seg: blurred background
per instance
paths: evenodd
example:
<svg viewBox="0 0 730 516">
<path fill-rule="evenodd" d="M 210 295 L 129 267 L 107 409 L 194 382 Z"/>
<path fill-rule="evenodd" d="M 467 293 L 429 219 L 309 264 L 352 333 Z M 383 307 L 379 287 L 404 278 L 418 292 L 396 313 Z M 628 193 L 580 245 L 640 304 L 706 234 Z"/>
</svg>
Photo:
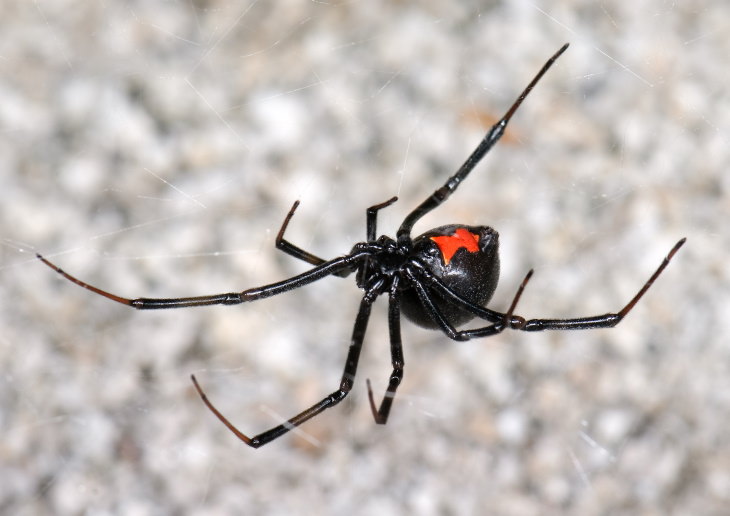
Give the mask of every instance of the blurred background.
<svg viewBox="0 0 730 516">
<path fill-rule="evenodd" d="M 472 1 L 231 2 L 215 1 L 4 2 L 0 31 L 0 365 L 0 512 L 7 514 L 616 514 L 722 514 L 730 502 L 730 383 L 728 243 L 730 99 L 727 94 L 730 5 L 721 0 L 686 3 L 597 1 L 538 2 Z M 503 139 L 448 202 L 418 223 L 415 234 L 445 223 L 489 224 L 501 232 L 502 280 L 490 307 L 504 311 L 526 270 L 537 270 L 517 310 L 526 317 L 573 317 L 618 310 L 633 296 L 679 238 L 689 241 L 634 311 L 616 329 L 535 334 L 508 332 L 493 338 L 459 343 L 403 322 L 406 374 L 386 426 L 373 424 L 364 380 L 381 395 L 391 372 L 384 299 L 374 308 L 354 389 L 343 403 L 259 451 L 237 440 L 202 404 L 188 378 L 194 372 L 213 402 L 244 432 L 255 435 L 311 405 L 338 386 L 360 296 L 353 279 L 332 278 L 252 305 L 138 313 L 65 282 L 33 257 L 37 250 L 85 280 L 124 296 L 189 296 L 242 290 L 302 273 L 308 266 L 274 249 L 274 236 L 294 200 L 302 201 L 286 235 L 292 242 L 326 259 L 343 254 L 365 237 L 365 208 L 398 194 L 400 201 L 380 213 L 379 232 L 393 235 L 404 216 L 452 174 L 551 54 L 567 41 L 572 44 L 518 111 Z"/>
</svg>

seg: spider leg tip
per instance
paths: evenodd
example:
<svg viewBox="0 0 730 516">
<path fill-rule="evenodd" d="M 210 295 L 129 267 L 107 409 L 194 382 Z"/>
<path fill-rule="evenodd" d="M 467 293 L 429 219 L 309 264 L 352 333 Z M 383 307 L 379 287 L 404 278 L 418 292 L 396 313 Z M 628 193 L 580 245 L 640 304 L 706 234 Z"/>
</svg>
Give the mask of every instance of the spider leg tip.
<svg viewBox="0 0 730 516">
<path fill-rule="evenodd" d="M 668 260 L 672 258 L 686 242 L 687 238 L 683 237 L 677 242 L 669 253 L 667 258 Z"/>
<path fill-rule="evenodd" d="M 36 258 L 42 262 L 44 264 L 60 273 L 62 272 L 60 268 L 54 264 L 52 263 L 41 254 L 38 252 L 35 253 Z"/>
<path fill-rule="evenodd" d="M 192 374 L 191 373 L 190 378 L 196 389 L 201 395 L 203 395 L 202 390 L 194 374 Z"/>
</svg>

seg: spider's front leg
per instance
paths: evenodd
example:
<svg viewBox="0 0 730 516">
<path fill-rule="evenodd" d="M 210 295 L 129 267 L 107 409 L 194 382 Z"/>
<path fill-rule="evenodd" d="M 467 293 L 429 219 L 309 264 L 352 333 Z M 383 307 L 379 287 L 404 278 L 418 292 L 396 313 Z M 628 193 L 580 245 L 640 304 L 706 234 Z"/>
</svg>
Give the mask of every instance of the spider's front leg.
<svg viewBox="0 0 730 516">
<path fill-rule="evenodd" d="M 568 47 L 567 43 L 551 56 L 499 121 L 490 128 L 476 148 L 454 175 L 449 178 L 443 186 L 438 189 L 405 218 L 397 232 L 397 241 L 402 242 L 407 241 L 410 237 L 411 230 L 418 220 L 445 202 L 468 176 L 475 167 L 501 138 L 511 118 L 535 86 L 547 71 Z"/>
<path fill-rule="evenodd" d="M 283 293 L 301 287 L 330 275 L 347 275 L 357 268 L 362 262 L 372 254 L 372 250 L 360 248 L 347 255 L 342 256 L 323 263 L 305 272 L 285 280 L 258 287 L 248 289 L 241 292 L 235 292 L 191 297 L 169 298 L 126 298 L 92 285 L 71 275 L 41 255 L 37 253 L 36 257 L 47 266 L 66 279 L 87 290 L 111 300 L 141 310 L 178 308 L 217 305 L 234 305 L 254 301 Z"/>
<path fill-rule="evenodd" d="M 293 203 L 293 204 L 286 216 L 282 224 L 275 240 L 275 247 L 280 250 L 293 257 L 301 260 L 315 266 L 320 265 L 327 261 L 306 251 L 284 239 L 284 234 L 294 214 L 300 203 L 299 199 Z M 350 273 L 346 273 L 342 272 L 335 275 L 343 277 Z"/>
<path fill-rule="evenodd" d="M 378 295 L 377 291 L 371 291 L 364 294 L 355 322 L 351 342 L 339 388 L 309 408 L 281 424 L 254 437 L 250 437 L 240 431 L 224 416 L 218 410 L 209 400 L 193 375 L 191 378 L 197 391 L 206 405 L 227 428 L 246 444 L 254 448 L 262 446 L 276 439 L 327 409 L 337 404 L 345 398 L 352 388 L 357 369 L 359 359 L 373 301 Z"/>
<path fill-rule="evenodd" d="M 297 200 L 293 204 L 286 216 L 280 228 L 275 241 L 276 248 L 291 256 L 316 266 L 323 264 L 326 260 L 304 250 L 288 241 L 284 237 L 285 232 L 300 202 Z M 369 207 L 366 211 L 366 233 L 368 242 L 373 242 L 377 237 L 376 231 L 377 225 L 377 215 L 378 211 L 393 204 L 397 201 L 398 197 L 394 197 L 382 203 Z M 351 272 L 349 269 L 333 274 L 340 277 L 347 277 Z"/>
<path fill-rule="evenodd" d="M 396 195 L 386 201 L 369 207 L 366 211 L 366 237 L 368 242 L 374 242 L 377 238 L 377 216 L 379 211 L 393 204 L 399 199 Z"/>
</svg>

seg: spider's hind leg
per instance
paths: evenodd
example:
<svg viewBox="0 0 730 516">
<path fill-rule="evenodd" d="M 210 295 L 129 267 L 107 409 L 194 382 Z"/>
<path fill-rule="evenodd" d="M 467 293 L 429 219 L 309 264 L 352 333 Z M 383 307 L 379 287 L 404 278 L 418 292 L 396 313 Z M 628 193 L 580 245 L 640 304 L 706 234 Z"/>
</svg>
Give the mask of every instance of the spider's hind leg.
<svg viewBox="0 0 730 516">
<path fill-rule="evenodd" d="M 426 287 L 417 281 L 413 284 L 424 309 L 447 337 L 456 341 L 465 341 L 474 338 L 489 337 L 500 333 L 508 328 L 517 329 L 523 329 L 526 323 L 525 319 L 520 316 L 513 314 L 527 284 L 530 280 L 534 272 L 531 268 L 523 279 L 514 296 L 511 304 L 507 312 L 503 314 L 474 305 L 447 289 L 432 278 L 433 284 L 442 292 L 448 293 L 453 296 L 450 301 L 461 305 L 476 315 L 493 323 L 485 327 L 463 330 L 456 330 L 453 325 L 449 322 L 435 303 Z"/>
<path fill-rule="evenodd" d="M 635 306 L 669 264 L 673 257 L 684 244 L 687 238 L 683 238 L 678 241 L 664 258 L 659 266 L 632 299 L 619 311 L 593 316 L 563 319 L 528 319 L 520 329 L 526 331 L 563 330 L 606 328 L 611 328 L 617 325 Z"/>
</svg>

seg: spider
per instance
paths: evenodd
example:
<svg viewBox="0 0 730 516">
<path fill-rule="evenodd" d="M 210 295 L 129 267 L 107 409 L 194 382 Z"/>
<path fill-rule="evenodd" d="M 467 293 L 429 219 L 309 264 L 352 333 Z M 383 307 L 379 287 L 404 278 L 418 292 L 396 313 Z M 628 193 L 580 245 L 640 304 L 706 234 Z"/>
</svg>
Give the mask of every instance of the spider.
<svg viewBox="0 0 730 516">
<path fill-rule="evenodd" d="M 523 279 L 507 311 L 503 313 L 485 307 L 496 288 L 499 276 L 498 233 L 491 226 L 443 225 L 412 239 L 411 230 L 417 221 L 446 201 L 500 138 L 512 116 L 540 79 L 567 48 L 565 43 L 542 67 L 501 119 L 492 127 L 461 167 L 444 184 L 405 217 L 394 238 L 376 235 L 377 213 L 397 201 L 397 196 L 366 209 L 366 241 L 355 244 L 348 254 L 327 261 L 300 248 L 285 239 L 284 234 L 299 204 L 295 202 L 286 216 L 275 240 L 276 248 L 315 267 L 288 279 L 238 292 L 179 298 L 125 298 L 91 285 L 69 274 L 38 253 L 38 259 L 69 281 L 116 302 L 141 310 L 240 304 L 278 295 L 330 276 L 346 277 L 354 272 L 357 286 L 364 291 L 356 317 L 343 374 L 337 389 L 310 407 L 283 423 L 252 437 L 241 432 L 213 405 L 192 374 L 191 379 L 202 400 L 210 411 L 243 442 L 254 448 L 267 444 L 343 400 L 352 389 L 372 305 L 380 294 L 388 294 L 388 317 L 392 370 L 382 402 L 376 406 L 370 381 L 366 380 L 370 407 L 376 424 L 387 423 L 396 391 L 403 379 L 404 365 L 400 325 L 401 314 L 421 327 L 440 330 L 451 339 L 459 341 L 496 335 L 508 328 L 525 331 L 613 328 L 627 315 L 656 280 L 685 241 L 679 240 L 635 296 L 618 312 L 592 316 L 563 319 L 527 319 L 513 313 L 533 270 Z M 462 330 L 455 328 L 476 318 L 488 321 L 488 326 Z"/>
</svg>

